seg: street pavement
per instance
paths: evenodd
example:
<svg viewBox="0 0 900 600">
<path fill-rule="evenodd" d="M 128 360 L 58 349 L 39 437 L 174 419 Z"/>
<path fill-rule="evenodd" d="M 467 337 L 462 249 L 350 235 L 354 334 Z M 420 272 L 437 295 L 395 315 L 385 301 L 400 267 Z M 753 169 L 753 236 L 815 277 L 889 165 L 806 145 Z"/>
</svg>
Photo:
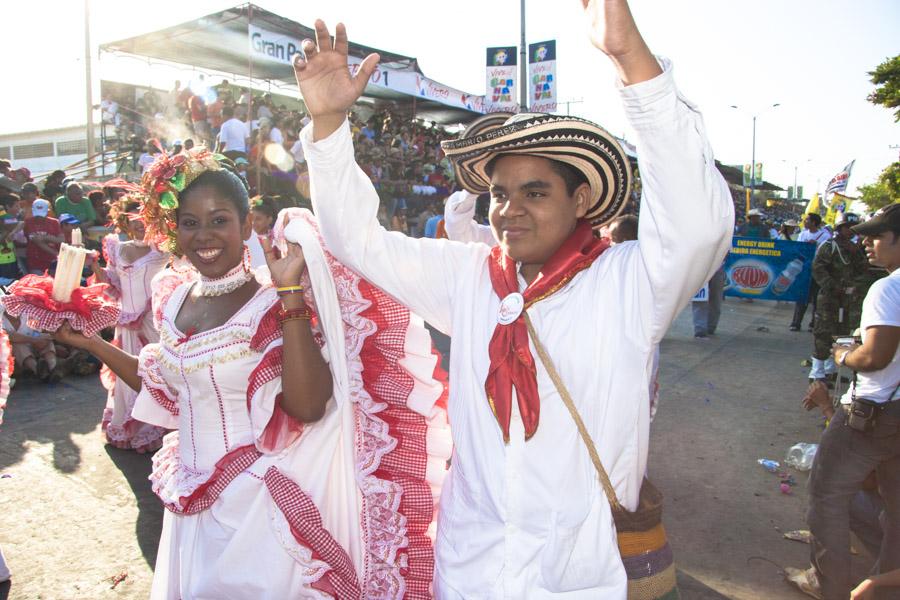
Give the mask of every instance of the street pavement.
<svg viewBox="0 0 900 600">
<path fill-rule="evenodd" d="M 689 309 L 682 312 L 661 345 L 659 412 L 652 426 L 649 475 L 666 496 L 664 519 L 679 570 L 679 580 L 683 599 L 805 598 L 782 580 L 780 566 L 808 566 L 808 545 L 783 539 L 783 532 L 805 528 L 807 473 L 790 470 L 797 482 L 789 496 L 779 490 L 780 479 L 757 465 L 759 457 L 783 461 L 787 449 L 796 442 L 816 442 L 822 430 L 822 417 L 803 411 L 799 404 L 806 386 L 806 367 L 800 366 L 812 348 L 812 335 L 787 331 L 793 305 L 768 302 L 749 303 L 726 299 L 718 333 L 706 341 L 693 339 Z M 73 377 L 51 386 L 21 380 L 10 396 L 0 436 L 0 542 L 14 576 L 8 598 L 57 599 L 147 598 L 163 511 L 149 487 L 150 458 L 105 446 L 99 428 L 105 397 L 96 375 L 82 378 Z"/>
</svg>

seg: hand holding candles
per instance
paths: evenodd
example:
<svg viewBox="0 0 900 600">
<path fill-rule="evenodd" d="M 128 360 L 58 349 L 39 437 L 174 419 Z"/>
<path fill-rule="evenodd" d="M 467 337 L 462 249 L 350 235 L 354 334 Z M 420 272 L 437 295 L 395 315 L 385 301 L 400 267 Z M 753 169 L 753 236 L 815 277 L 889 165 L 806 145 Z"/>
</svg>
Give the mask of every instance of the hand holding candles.
<svg viewBox="0 0 900 600">
<path fill-rule="evenodd" d="M 81 278 L 85 260 L 88 251 L 83 248 L 73 246 L 63 243 L 58 256 L 56 272 L 53 283 L 52 295 L 53 299 L 59 302 L 69 302 L 73 291 L 80 286 Z M 80 238 L 80 230 L 75 229 L 73 235 L 77 230 Z"/>
</svg>

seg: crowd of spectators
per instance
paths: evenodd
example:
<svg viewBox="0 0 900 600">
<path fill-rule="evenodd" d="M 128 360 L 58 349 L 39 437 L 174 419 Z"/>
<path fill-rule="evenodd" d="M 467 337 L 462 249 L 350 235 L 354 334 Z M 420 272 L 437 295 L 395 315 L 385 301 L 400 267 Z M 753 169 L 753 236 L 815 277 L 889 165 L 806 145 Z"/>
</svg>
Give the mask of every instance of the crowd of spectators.
<svg viewBox="0 0 900 600">
<path fill-rule="evenodd" d="M 299 132 L 310 120 L 302 110 L 289 108 L 269 93 L 251 97 L 250 89 L 233 86 L 224 80 L 219 85 L 203 88 L 199 94 L 191 87 L 182 87 L 180 81 L 166 95 L 150 89 L 134 101 L 134 87 L 104 92 L 101 106 L 104 121 L 115 126 L 118 148 L 129 155 L 119 163 L 119 173 L 138 177 L 161 152 L 172 154 L 203 144 L 228 156 L 247 180 L 252 194 L 272 197 L 278 207 L 308 205 L 309 183 Z M 430 215 L 441 210 L 443 200 L 453 188 L 452 167 L 440 149 L 440 141 L 451 135 L 436 123 L 413 119 L 390 106 L 360 105 L 348 116 L 356 143 L 358 163 L 373 181 L 382 201 L 381 220 L 388 228 L 422 236 L 424 229 L 423 213 Z"/>
<path fill-rule="evenodd" d="M 3 172 L 0 182 L 0 289 L 28 274 L 41 275 L 54 272 L 60 245 L 72 242 L 72 231 L 81 228 L 84 246 L 99 250 L 99 235 L 104 234 L 108 203 L 124 195 L 123 180 L 114 180 L 106 184 L 77 182 L 62 171 L 52 172 L 40 187 L 25 170 L 25 177 L 18 177 L 24 170 L 13 170 L 8 160 L 0 160 L 0 168 Z M 88 355 L 56 343 L 49 335 L 33 330 L 26 321 L 2 314 L 2 325 L 9 335 L 15 358 L 15 377 L 31 376 L 52 382 L 57 381 L 67 373 L 89 374 L 96 371 L 100 365 Z M 92 255 L 87 260 L 96 260 Z"/>
<path fill-rule="evenodd" d="M 222 82 L 203 97 L 177 83 L 167 95 L 150 90 L 131 103 L 123 91 L 116 96 L 107 91 L 103 99 L 103 119 L 116 127 L 116 136 L 132 149 L 127 160 L 120 165 L 121 176 L 135 182 L 161 151 L 173 155 L 201 144 L 229 156 L 250 187 L 261 231 L 265 229 L 263 216 L 290 206 L 309 206 L 309 181 L 299 133 L 310 120 L 303 112 L 280 104 L 268 93 L 252 99 L 249 90 Z M 452 165 L 440 149 L 440 142 L 453 134 L 438 124 L 412 118 L 390 105 L 379 106 L 359 105 L 348 115 L 359 165 L 372 180 L 381 200 L 378 218 L 386 228 L 416 237 L 440 237 L 444 202 L 455 187 Z M 126 193 L 120 178 L 104 184 L 73 181 L 64 171 L 54 171 L 42 182 L 33 182 L 26 168 L 14 170 L 8 160 L 0 163 L 0 286 L 25 274 L 51 272 L 60 243 L 71 240 L 72 229 L 82 227 L 86 246 L 98 248 L 100 234 L 87 232 L 92 227 L 107 225 L 108 204 Z M 783 225 L 801 219 L 802 207 L 780 202 L 761 211 L 761 226 L 775 239 L 783 229 Z M 732 186 L 737 234 L 748 225 L 743 188 Z M 634 188 L 624 214 L 639 215 L 640 175 L 636 164 Z M 486 224 L 488 201 L 486 195 L 477 202 L 476 220 Z M 29 365 L 44 364 L 38 355 Z"/>
</svg>

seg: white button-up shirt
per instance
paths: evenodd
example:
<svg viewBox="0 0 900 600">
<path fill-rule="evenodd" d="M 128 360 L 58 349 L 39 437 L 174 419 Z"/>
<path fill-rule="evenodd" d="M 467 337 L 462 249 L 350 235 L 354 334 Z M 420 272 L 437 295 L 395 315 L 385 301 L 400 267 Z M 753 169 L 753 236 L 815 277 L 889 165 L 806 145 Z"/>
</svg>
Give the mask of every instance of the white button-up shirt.
<svg viewBox="0 0 900 600">
<path fill-rule="evenodd" d="M 309 126 L 302 132 L 310 173 L 313 203 L 327 247 L 336 257 L 452 337 L 449 412 L 455 450 L 441 499 L 436 547 L 435 593 L 438 598 L 626 598 L 627 584 L 608 503 L 575 424 L 534 351 L 541 404 L 540 425 L 527 443 L 514 398 L 509 441 L 506 445 L 483 390 L 489 364 L 488 346 L 497 321 L 500 300 L 492 288 L 487 263 L 487 245 L 412 238 L 382 229 L 377 220 L 378 195 L 356 163 L 347 123 L 329 137 L 314 143 Z M 592 437 L 620 501 L 629 511 L 636 508 L 647 459 L 649 423 L 649 388 L 653 351 L 678 312 L 720 265 L 730 245 L 734 217 L 731 195 L 714 162 L 699 112 L 676 91 L 669 62 L 662 59 L 664 73 L 654 79 L 621 89 L 625 110 L 637 134 L 643 189 L 638 241 L 615 245 L 555 294 L 529 308 L 529 314 Z"/>
</svg>

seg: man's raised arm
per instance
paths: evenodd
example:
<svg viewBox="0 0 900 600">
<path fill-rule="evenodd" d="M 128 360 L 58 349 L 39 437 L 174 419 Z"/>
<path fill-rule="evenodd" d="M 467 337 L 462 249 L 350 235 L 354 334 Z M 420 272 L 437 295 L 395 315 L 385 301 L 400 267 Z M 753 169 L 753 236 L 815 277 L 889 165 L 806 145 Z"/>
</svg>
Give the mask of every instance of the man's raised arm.
<svg viewBox="0 0 900 600">
<path fill-rule="evenodd" d="M 674 83 L 670 62 L 654 57 L 638 30 L 625 0 L 582 0 L 594 45 L 608 56 L 617 69 L 625 112 L 637 135 L 637 147 L 642 189 L 638 242 L 653 298 L 652 337 L 657 341 L 662 338 L 677 313 L 718 268 L 730 246 L 734 217 L 734 206 L 728 187 L 715 165 L 713 154 L 705 133 L 702 117 L 696 107 L 680 95 Z"/>
<path fill-rule="evenodd" d="M 348 41 L 344 25 L 337 25 L 333 44 L 324 22 L 316 20 L 316 42 L 305 40 L 303 46 L 305 57 L 294 57 L 295 74 L 312 121 L 300 134 L 309 168 L 312 202 L 327 249 L 339 260 L 359 273 L 367 280 L 392 295 L 441 331 L 449 333 L 451 304 L 457 274 L 469 269 L 469 263 L 478 260 L 479 251 L 444 240 L 414 239 L 397 232 L 386 232 L 377 221 L 379 198 L 371 182 L 356 163 L 347 117 L 350 107 L 357 101 L 377 64 L 378 56 L 372 53 L 364 60 L 357 74 L 351 77 L 347 62 Z"/>
<path fill-rule="evenodd" d="M 476 208 L 477 196 L 467 191 L 457 191 L 447 198 L 444 213 L 444 226 L 449 240 L 464 242 L 476 242 L 493 246 L 498 243 L 489 226 L 480 225 L 473 220 Z"/>
</svg>

